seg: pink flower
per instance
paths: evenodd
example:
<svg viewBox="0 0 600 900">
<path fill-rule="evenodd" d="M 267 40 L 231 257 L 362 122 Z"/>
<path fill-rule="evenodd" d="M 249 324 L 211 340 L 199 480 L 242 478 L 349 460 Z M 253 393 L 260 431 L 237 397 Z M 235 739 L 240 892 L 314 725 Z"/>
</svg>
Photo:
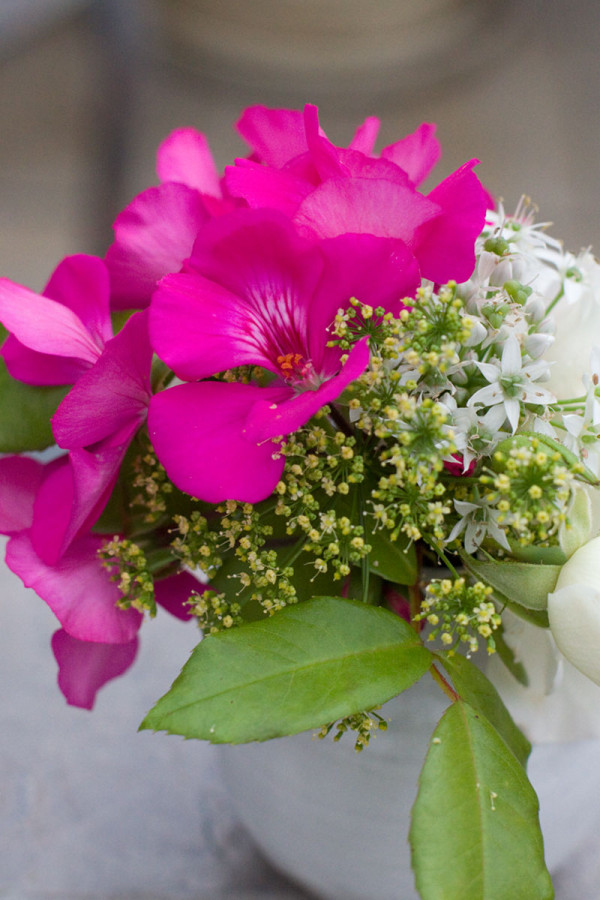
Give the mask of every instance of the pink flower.
<svg viewBox="0 0 600 900">
<path fill-rule="evenodd" d="M 105 265 L 99 258 L 83 255 L 66 257 L 57 267 L 41 295 L 4 278 L 0 279 L 0 321 L 11 333 L 2 346 L 2 353 L 11 376 L 26 383 L 37 385 L 52 385 L 71 384 L 98 360 L 106 343 L 113 335 L 109 306 L 109 280 Z"/>
<path fill-rule="evenodd" d="M 161 144 L 157 153 L 157 171 L 161 184 L 150 188 L 137 195 L 119 215 L 114 223 L 115 239 L 105 257 L 111 280 L 111 301 L 113 308 L 122 309 L 146 307 L 158 280 L 167 273 L 178 272 L 191 251 L 199 228 L 213 216 L 228 210 L 233 205 L 223 198 L 219 178 L 205 136 L 191 128 L 182 128 L 171 133 Z"/>
<path fill-rule="evenodd" d="M 108 681 L 123 673 L 134 662 L 138 645 L 137 633 L 142 621 L 142 615 L 134 609 L 122 610 L 117 605 L 121 595 L 97 554 L 107 539 L 104 535 L 87 533 L 78 535 L 56 562 L 50 564 L 45 558 L 56 539 L 53 534 L 55 529 L 61 530 L 61 521 L 69 507 L 70 460 L 66 456 L 45 465 L 28 457 L 11 456 L 0 459 L 0 533 L 9 535 L 6 553 L 6 565 L 45 601 L 56 616 L 62 627 L 53 637 L 52 645 L 59 667 L 59 686 L 70 704 L 91 709 L 98 689 Z M 156 602 L 180 619 L 191 618 L 184 602 L 194 590 L 199 593 L 206 589 L 188 573 L 183 572 L 156 582 Z"/>
<path fill-rule="evenodd" d="M 120 594 L 96 554 L 104 539 L 100 535 L 82 534 L 73 539 L 65 552 L 54 562 L 53 544 L 57 542 L 53 532 L 62 530 L 69 511 L 69 482 L 72 477 L 67 455 L 44 465 L 27 457 L 12 456 L 0 459 L 0 533 L 9 534 L 6 556 L 7 565 L 48 604 L 69 634 L 79 639 L 112 643 L 126 643 L 136 635 L 141 619 L 140 614 L 133 610 L 124 611 L 115 607 Z M 14 514 L 18 504 L 19 515 Z"/>
<path fill-rule="evenodd" d="M 286 216 L 270 210 L 240 210 L 213 221 L 202 230 L 184 273 L 163 278 L 150 308 L 150 337 L 157 353 L 185 383 L 154 396 L 150 403 L 148 425 L 153 446 L 173 482 L 184 491 L 210 502 L 233 499 L 255 502 L 270 494 L 282 473 L 283 461 L 276 453 L 281 437 L 299 428 L 325 404 L 333 402 L 366 367 L 370 355 L 364 339 L 354 346 L 344 363 L 339 348 L 328 347 L 330 327 L 339 308 L 347 308 L 351 297 L 398 313 L 404 297 L 413 295 L 420 281 L 414 259 L 401 241 L 348 234 L 328 241 L 308 242 L 300 238 Z M 243 365 L 260 366 L 276 377 L 269 385 L 198 381 L 224 370 Z"/>
<path fill-rule="evenodd" d="M 103 260 L 82 255 L 65 258 L 56 269 L 43 296 L 4 279 L 0 280 L 0 319 L 11 332 L 2 349 L 11 375 L 33 384 L 52 384 L 75 383 L 60 405 L 53 419 L 53 430 L 59 446 L 72 451 L 68 460 L 48 471 L 36 503 L 46 505 L 53 527 L 41 529 L 35 550 L 48 565 L 55 565 L 78 535 L 88 530 L 101 513 L 115 484 L 123 457 L 132 438 L 144 421 L 151 392 L 150 373 L 152 355 L 147 332 L 147 313 L 138 313 L 131 317 L 120 332 L 113 338 L 110 316 L 108 275 Z"/>
<path fill-rule="evenodd" d="M 225 179 L 229 193 L 245 200 L 252 207 L 277 208 L 294 219 L 303 234 L 312 238 L 325 238 L 347 233 L 366 233 L 403 240 L 417 259 L 422 276 L 437 282 L 467 280 L 475 265 L 474 243 L 482 228 L 489 196 L 472 171 L 476 159 L 466 163 L 426 196 L 415 189 L 439 159 L 440 151 L 432 125 L 424 124 L 415 133 L 384 149 L 378 159 L 371 155 L 376 133 L 376 120 L 368 120 L 358 131 L 349 149 L 338 148 L 329 141 L 319 127 L 317 107 L 307 106 L 303 113 L 254 107 L 246 110 L 238 126 L 255 151 L 255 160 L 238 160 L 235 166 L 226 168 Z"/>
</svg>

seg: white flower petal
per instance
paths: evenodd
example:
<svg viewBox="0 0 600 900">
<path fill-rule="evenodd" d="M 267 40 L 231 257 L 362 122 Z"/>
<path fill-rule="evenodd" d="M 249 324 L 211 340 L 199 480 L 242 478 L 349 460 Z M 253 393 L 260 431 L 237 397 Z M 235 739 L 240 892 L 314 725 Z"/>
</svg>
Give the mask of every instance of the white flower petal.
<svg viewBox="0 0 600 900">
<path fill-rule="evenodd" d="M 502 375 L 515 375 L 521 372 L 522 366 L 522 357 L 520 345 L 516 337 L 512 334 L 506 341 L 503 348 L 502 357 Z"/>
</svg>

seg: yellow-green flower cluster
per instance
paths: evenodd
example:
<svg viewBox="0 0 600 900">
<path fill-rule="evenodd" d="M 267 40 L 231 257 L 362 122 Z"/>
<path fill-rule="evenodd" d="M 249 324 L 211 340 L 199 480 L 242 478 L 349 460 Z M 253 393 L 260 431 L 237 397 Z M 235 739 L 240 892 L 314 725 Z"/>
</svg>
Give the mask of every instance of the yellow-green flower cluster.
<svg viewBox="0 0 600 900">
<path fill-rule="evenodd" d="M 132 540 L 115 537 L 112 541 L 105 543 L 99 553 L 104 565 L 111 574 L 111 580 L 117 583 L 121 598 L 118 604 L 121 609 L 134 608 L 141 612 L 147 611 L 153 617 L 156 613 L 156 606 L 154 596 L 154 579 L 148 559 L 144 551 L 140 545 Z"/>
<path fill-rule="evenodd" d="M 215 517 L 210 521 L 197 510 L 190 517 L 180 516 L 175 519 L 179 534 L 172 543 L 173 550 L 187 567 L 200 569 L 211 580 L 218 574 L 227 555 L 235 559 L 235 564 L 226 574 L 233 597 L 244 595 L 244 602 L 257 601 L 269 615 L 296 601 L 296 590 L 293 583 L 293 570 L 289 565 L 280 563 L 278 551 L 264 547 L 273 532 L 272 526 L 262 521 L 263 511 L 251 504 L 229 501 L 215 508 Z M 221 622 L 224 628 L 239 622 L 239 610 L 224 612 L 225 595 L 219 594 L 217 615 L 206 619 L 207 626 L 213 631 Z M 205 607 L 197 606 L 201 619 L 212 613 L 210 607 Z M 207 603 L 213 600 L 209 597 Z"/>
<path fill-rule="evenodd" d="M 351 731 L 356 733 L 355 750 L 360 753 L 369 743 L 373 731 L 380 730 L 385 731 L 388 723 L 373 709 L 368 711 L 361 711 L 335 722 L 324 725 L 317 734 L 322 739 L 328 736 L 335 726 L 336 732 L 332 740 L 339 742 L 345 733 Z"/>
<path fill-rule="evenodd" d="M 458 295 L 455 282 L 448 282 L 436 295 L 430 287 L 423 287 L 418 290 L 412 309 L 403 310 L 400 315 L 402 329 L 397 348 L 402 360 L 416 370 L 418 383 L 426 384 L 430 389 L 438 386 L 443 389 L 447 383 L 446 376 L 451 367 L 459 362 L 459 350 L 471 337 L 474 321 L 464 310 L 464 302 Z"/>
<path fill-rule="evenodd" d="M 538 437 L 515 438 L 512 447 L 497 449 L 490 461 L 490 467 L 480 476 L 479 481 L 483 488 L 482 497 L 488 504 L 498 510 L 497 523 L 517 542 L 524 547 L 531 544 L 545 545 L 550 541 L 566 518 L 577 472 L 566 464 L 563 455 L 550 447 Z"/>
<path fill-rule="evenodd" d="M 191 569 L 200 569 L 205 575 L 209 576 L 220 568 L 223 563 L 223 553 L 227 545 L 212 522 L 210 526 L 208 520 L 199 510 L 195 510 L 188 516 L 182 514 L 174 516 L 174 525 L 178 535 L 173 540 L 171 546 L 174 554 L 182 563 Z"/>
<path fill-rule="evenodd" d="M 454 450 L 450 434 L 445 428 L 446 414 L 442 406 L 430 398 L 420 400 L 406 393 L 395 395 L 397 416 L 383 418 L 376 430 L 382 438 L 385 431 L 392 440 L 380 451 L 379 458 L 383 466 L 392 468 L 391 474 L 381 476 L 372 495 L 374 503 L 373 513 L 377 522 L 388 529 L 393 539 L 402 531 L 415 541 L 424 536 L 436 542 L 442 541 L 447 531 L 445 519 L 451 512 L 451 506 L 445 499 L 446 487 L 439 477 L 443 469 L 443 458 Z"/>
<path fill-rule="evenodd" d="M 197 618 L 199 626 L 205 634 L 214 634 L 231 628 L 242 623 L 241 608 L 240 604 L 228 600 L 225 594 L 216 592 L 209 589 L 201 593 L 194 592 L 186 603 L 190 613 Z"/>
<path fill-rule="evenodd" d="M 136 491 L 131 500 L 132 512 L 134 516 L 139 515 L 144 525 L 151 525 L 156 523 L 165 515 L 167 508 L 166 496 L 174 490 L 163 467 L 159 462 L 146 434 L 142 431 L 140 437 L 144 444 L 140 452 L 134 459 L 132 466 L 132 486 Z"/>
<path fill-rule="evenodd" d="M 459 642 L 467 645 L 467 657 L 478 651 L 481 638 L 487 646 L 488 653 L 495 652 L 494 631 L 501 625 L 501 617 L 491 599 L 492 588 L 479 581 L 470 586 L 463 577 L 453 579 L 435 579 L 428 583 L 421 605 L 421 610 L 415 617 L 416 622 L 425 621 L 432 627 L 428 639 L 433 640 L 438 636 L 445 648 L 454 649 Z"/>
<path fill-rule="evenodd" d="M 352 504 L 347 498 L 365 478 L 365 459 L 358 451 L 356 438 L 341 431 L 335 431 L 326 419 L 329 409 L 324 408 L 318 422 L 301 429 L 290 438 L 281 451 L 286 456 L 286 467 L 276 490 L 279 499 L 274 513 L 286 519 L 286 532 L 288 536 L 299 535 L 302 541 L 302 550 L 314 556 L 315 575 L 331 572 L 335 582 L 349 576 L 351 564 L 359 564 L 371 549 L 365 538 L 364 526 L 352 516 Z"/>
</svg>

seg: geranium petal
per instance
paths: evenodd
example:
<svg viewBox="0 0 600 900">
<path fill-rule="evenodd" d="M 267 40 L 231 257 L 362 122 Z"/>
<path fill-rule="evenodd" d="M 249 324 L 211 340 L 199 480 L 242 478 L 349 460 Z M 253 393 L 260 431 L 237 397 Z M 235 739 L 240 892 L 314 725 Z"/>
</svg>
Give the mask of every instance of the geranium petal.
<svg viewBox="0 0 600 900">
<path fill-rule="evenodd" d="M 339 151 L 326 137 L 319 126 L 318 113 L 317 107 L 311 104 L 307 104 L 304 109 L 304 123 L 307 143 L 312 162 L 318 175 L 322 179 L 348 174 L 347 170 L 342 161 Z"/>
<path fill-rule="evenodd" d="M 234 166 L 226 166 L 224 174 L 224 178 L 227 191 L 232 197 L 243 198 L 251 208 L 266 208 L 276 209 L 289 216 L 293 215 L 302 201 L 313 188 L 312 184 L 289 170 L 268 167 L 250 160 L 238 160 Z"/>
<path fill-rule="evenodd" d="M 195 274 L 182 273 L 162 279 L 154 295 L 150 309 L 150 334 L 152 345 L 157 354 L 181 379 L 190 380 L 209 376 L 229 368 L 244 365 L 270 366 L 271 362 L 265 354 L 260 324 L 249 317 L 248 310 L 239 297 L 214 282 Z"/>
<path fill-rule="evenodd" d="M 259 160 L 275 167 L 281 167 L 289 160 L 307 151 L 303 115 L 301 111 L 285 109 L 270 109 L 261 105 L 247 107 L 237 124 L 237 130 L 252 148 Z"/>
<path fill-rule="evenodd" d="M 58 686 L 70 705 L 91 710 L 95 702 L 96 694 L 101 687 L 109 681 L 120 676 L 131 667 L 136 658 L 138 647 L 137 637 L 127 643 L 111 644 L 77 640 L 63 629 L 59 629 L 52 637 L 51 647 L 59 668 L 58 677 Z"/>
<path fill-rule="evenodd" d="M 295 217 L 301 233 L 324 238 L 346 233 L 367 233 L 382 237 L 395 237 L 405 241 L 410 247 L 417 228 L 439 215 L 440 207 L 408 186 L 383 179 L 337 177 L 330 179 L 319 186 L 303 201 Z"/>
<path fill-rule="evenodd" d="M 326 349 L 326 343 L 330 336 L 328 331 L 339 308 L 348 309 L 351 297 L 375 308 L 379 306 L 396 315 L 404 308 L 403 299 L 413 297 L 421 282 L 417 261 L 404 242 L 395 239 L 378 238 L 368 234 L 346 234 L 324 241 L 319 245 L 325 259 L 325 265 L 320 283 L 312 299 L 309 310 L 309 346 L 310 356 L 317 370 L 322 372 L 329 371 L 327 360 L 337 365 L 339 354 L 338 349 Z"/>
<path fill-rule="evenodd" d="M 41 353 L 64 357 L 73 357 L 91 364 L 95 362 L 102 350 L 102 343 L 93 338 L 79 317 L 70 309 L 61 303 L 36 293 L 5 278 L 0 278 L 0 321 L 20 342 L 30 349 Z"/>
<path fill-rule="evenodd" d="M 111 280 L 111 300 L 113 307 L 123 309 L 147 306 L 157 281 L 167 273 L 179 271 L 191 251 L 199 228 L 210 218 L 199 192 L 182 184 L 171 182 L 147 190 L 138 195 L 120 214 L 114 222 L 115 239 L 105 257 Z"/>
<path fill-rule="evenodd" d="M 8 335 L 0 351 L 10 375 L 14 378 L 27 384 L 47 386 L 67 385 L 72 384 L 90 367 L 91 363 L 79 359 L 55 356 L 50 354 L 40 353 L 29 349 L 12 335 Z"/>
<path fill-rule="evenodd" d="M 82 254 L 68 256 L 57 266 L 43 292 L 44 295 L 59 302 L 73 311 L 84 325 L 96 343 L 100 347 L 113 336 L 109 305 L 110 293 L 109 275 L 104 261 L 98 257 Z"/>
<path fill-rule="evenodd" d="M 118 334 L 108 342 L 101 356 L 95 365 L 82 375 L 61 403 L 52 419 L 53 432 L 59 446 L 70 449 L 91 446 L 130 426 L 136 429 L 144 419 L 151 392 L 150 377 L 152 354 L 148 334 L 148 311 L 143 311 L 133 315 Z"/>
<path fill-rule="evenodd" d="M 449 176 L 427 196 L 439 206 L 441 212 L 437 217 L 421 226 L 415 236 L 414 251 L 419 260 L 423 276 L 435 282 L 443 283 L 453 279 L 460 283 L 466 281 L 472 273 L 475 265 L 475 241 L 483 228 L 489 196 L 472 170 L 478 160 L 471 160 Z"/>
<path fill-rule="evenodd" d="M 0 534 L 12 534 L 30 527 L 32 523 L 35 495 L 44 476 L 44 466 L 35 460 L 27 457 L 17 456 L 8 456 L 0 459 Z"/>
<path fill-rule="evenodd" d="M 273 211 L 245 209 L 222 217 L 206 226 L 188 264 L 189 272 L 167 277 L 161 282 L 153 300 L 150 312 L 151 341 L 157 353 L 181 378 L 190 379 L 205 377 L 228 368 L 245 364 L 260 365 L 278 373 L 277 357 L 292 352 L 304 353 L 307 345 L 307 308 L 322 271 L 323 262 L 320 252 L 298 238 L 288 219 Z"/>
<path fill-rule="evenodd" d="M 366 155 L 371 155 L 379 132 L 380 125 L 380 121 L 376 116 L 371 116 L 366 118 L 362 124 L 358 126 L 352 140 L 349 145 L 350 149 L 356 150 Z"/>
<path fill-rule="evenodd" d="M 151 400 L 148 417 L 149 434 L 158 457 L 174 484 L 183 491 L 208 502 L 219 502 L 229 499 L 256 503 L 271 493 L 280 477 L 284 464 L 283 458 L 272 459 L 278 448 L 272 441 L 260 442 L 246 438 L 243 431 L 249 409 L 260 399 L 275 402 L 290 394 L 288 389 L 265 388 L 237 383 L 203 382 L 175 386 L 155 395 Z"/>
<path fill-rule="evenodd" d="M 86 533 L 97 520 L 106 505 L 115 483 L 132 434 L 122 434 L 120 443 L 116 441 L 114 446 L 100 446 L 92 452 L 82 449 L 73 450 L 70 454 L 47 466 L 44 479 L 38 490 L 35 500 L 31 536 L 34 549 L 44 563 L 54 566 L 79 534 Z"/>
<path fill-rule="evenodd" d="M 288 315 L 293 318 L 303 299 L 311 294 L 321 274 L 320 259 L 306 240 L 300 237 L 288 218 L 277 211 L 266 209 L 256 210 L 240 209 L 210 222 L 204 229 L 194 248 L 186 268 L 216 282 L 241 297 L 251 306 L 259 310 L 267 317 L 276 317 L 283 303 L 289 308 Z"/>
<path fill-rule="evenodd" d="M 386 147 L 381 152 L 382 158 L 389 160 L 405 171 L 414 185 L 420 184 L 430 173 L 441 157 L 441 147 L 435 135 L 436 125 L 428 123 L 422 123 L 416 131 L 397 142 Z"/>
<path fill-rule="evenodd" d="M 45 564 L 52 565 L 59 559 L 64 547 L 64 538 L 71 516 L 74 492 L 73 473 L 69 457 L 65 455 L 43 467 L 43 478 L 40 483 L 33 504 L 33 516 L 30 525 L 31 542 L 36 553 Z"/>
<path fill-rule="evenodd" d="M 23 582 L 25 586 L 33 589 L 48 605 L 66 631 L 72 636 L 80 640 L 104 643 L 127 643 L 135 637 L 142 620 L 141 614 L 134 609 L 122 610 L 116 606 L 120 596 L 116 584 L 110 580 L 109 573 L 102 565 L 97 553 L 105 539 L 96 535 L 88 535 L 76 540 L 55 566 L 46 565 L 35 552 L 28 533 L 24 532 L 9 539 L 6 554 L 6 564 Z"/>
<path fill-rule="evenodd" d="M 190 127 L 173 130 L 159 145 L 157 153 L 157 173 L 161 182 L 178 182 L 214 197 L 220 197 L 221 193 L 218 172 L 205 135 Z"/>
</svg>

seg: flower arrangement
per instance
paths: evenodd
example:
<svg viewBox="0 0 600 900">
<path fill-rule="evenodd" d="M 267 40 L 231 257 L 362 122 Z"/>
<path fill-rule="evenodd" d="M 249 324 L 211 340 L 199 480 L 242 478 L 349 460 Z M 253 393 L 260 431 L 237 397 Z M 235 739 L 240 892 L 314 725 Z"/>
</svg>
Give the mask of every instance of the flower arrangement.
<svg viewBox="0 0 600 900">
<path fill-rule="evenodd" d="M 529 633 L 549 634 L 550 654 L 600 685 L 599 656 L 600 351 L 596 346 L 600 267 L 587 250 L 574 257 L 547 233 L 524 201 L 512 216 L 490 198 L 469 161 L 426 194 L 418 188 L 441 156 L 433 125 L 426 125 L 376 154 L 377 119 L 366 119 L 346 149 L 333 145 L 320 127 L 315 107 L 301 111 L 247 108 L 237 126 L 252 152 L 218 174 L 203 134 L 187 128 L 173 132 L 157 151 L 158 184 L 137 195 L 115 220 L 115 238 L 104 259 L 78 254 L 60 262 L 42 294 L 1 279 L 3 417 L 0 421 L 0 531 L 9 536 L 5 562 L 53 610 L 61 626 L 52 639 L 60 689 L 70 704 L 90 709 L 101 686 L 134 664 L 141 623 L 163 612 L 197 622 L 204 636 L 172 687 L 147 715 L 141 727 L 217 742 L 261 741 L 310 729 L 339 738 L 353 729 L 359 751 L 386 722 L 377 709 L 423 677 L 433 677 L 449 701 L 426 754 L 409 837 L 420 896 L 463 898 L 486 896 L 486 880 L 494 878 L 494 897 L 551 898 L 535 795 L 524 771 L 530 747 L 491 682 L 527 693 Z"/>
</svg>

